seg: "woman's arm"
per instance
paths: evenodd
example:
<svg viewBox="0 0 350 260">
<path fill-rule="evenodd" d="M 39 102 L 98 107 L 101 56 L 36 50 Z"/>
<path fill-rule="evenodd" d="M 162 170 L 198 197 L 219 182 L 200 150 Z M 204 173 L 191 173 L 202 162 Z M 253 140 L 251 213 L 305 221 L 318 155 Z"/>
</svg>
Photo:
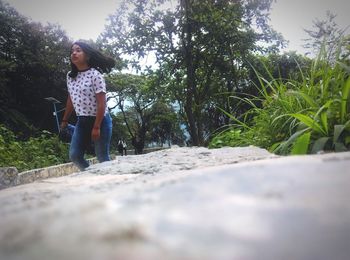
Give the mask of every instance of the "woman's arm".
<svg viewBox="0 0 350 260">
<path fill-rule="evenodd" d="M 64 114 L 61 124 L 61 129 L 65 128 L 68 124 L 68 121 L 74 109 L 70 95 L 69 94 L 67 98 L 66 105 Z"/>
<path fill-rule="evenodd" d="M 100 92 L 96 94 L 97 106 L 97 110 L 96 117 L 92 131 L 91 136 L 93 141 L 98 140 L 100 137 L 100 128 L 102 121 L 104 117 L 106 106 L 106 93 L 104 92 Z"/>
</svg>

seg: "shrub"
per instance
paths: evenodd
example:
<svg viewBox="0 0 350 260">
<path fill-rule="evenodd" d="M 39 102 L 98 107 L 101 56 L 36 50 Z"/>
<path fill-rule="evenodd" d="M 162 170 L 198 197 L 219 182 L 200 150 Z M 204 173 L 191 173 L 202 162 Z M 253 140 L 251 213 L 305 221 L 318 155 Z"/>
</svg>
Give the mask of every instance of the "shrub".
<svg viewBox="0 0 350 260">
<path fill-rule="evenodd" d="M 24 141 L 18 141 L 14 133 L 3 126 L 0 125 L 0 167 L 16 167 L 19 171 L 23 171 L 38 168 L 46 167 L 58 164 L 69 162 L 68 153 L 68 144 L 60 142 L 57 136 L 44 130 L 39 136 L 30 138 Z"/>
<path fill-rule="evenodd" d="M 322 150 L 327 151 L 345 151 L 350 149 L 350 88 L 349 67 L 339 61 L 333 65 L 327 62 L 326 55 L 321 53 L 314 61 L 308 73 L 300 72 L 301 80 L 297 81 L 293 80 L 275 79 L 270 74 L 270 80 L 264 78 L 256 71 L 260 84 L 259 88 L 260 96 L 253 99 L 259 99 L 263 104 L 262 108 L 255 107 L 251 99 L 241 99 L 253 106 L 243 118 L 250 118 L 247 114 L 254 115 L 252 120 L 248 122 L 241 121 L 231 116 L 233 124 L 227 131 L 217 134 L 210 144 L 210 147 L 251 145 L 262 147 L 279 154 L 295 154 L 316 153 Z"/>
</svg>

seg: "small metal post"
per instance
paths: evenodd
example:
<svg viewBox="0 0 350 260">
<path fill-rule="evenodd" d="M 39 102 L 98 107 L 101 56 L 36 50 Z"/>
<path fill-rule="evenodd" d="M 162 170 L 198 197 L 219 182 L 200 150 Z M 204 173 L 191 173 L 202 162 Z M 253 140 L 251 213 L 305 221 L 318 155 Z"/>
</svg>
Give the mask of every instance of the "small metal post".
<svg viewBox="0 0 350 260">
<path fill-rule="evenodd" d="M 59 112 L 61 111 L 57 111 L 56 104 L 61 103 L 61 102 L 56 99 L 52 97 L 48 97 L 44 99 L 52 103 L 54 107 L 54 114 L 56 121 L 58 132 L 60 132 L 59 122 L 58 117 L 58 112 Z"/>
<path fill-rule="evenodd" d="M 60 132 L 59 122 L 57 113 L 56 104 L 57 103 L 53 103 L 54 109 L 55 112 L 54 112 L 56 120 L 56 121 L 58 132 Z"/>
</svg>

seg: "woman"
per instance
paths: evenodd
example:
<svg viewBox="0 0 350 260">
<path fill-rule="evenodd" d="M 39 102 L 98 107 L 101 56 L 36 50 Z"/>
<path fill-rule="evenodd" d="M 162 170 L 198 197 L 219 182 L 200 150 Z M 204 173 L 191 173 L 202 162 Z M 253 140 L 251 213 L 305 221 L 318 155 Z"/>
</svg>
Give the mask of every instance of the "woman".
<svg viewBox="0 0 350 260">
<path fill-rule="evenodd" d="M 67 75 L 67 86 L 69 94 L 67 99 L 65 111 L 61 124 L 61 129 L 67 127 L 68 121 L 71 114 L 74 110 L 77 116 L 77 121 L 70 146 L 69 155 L 70 159 L 78 166 L 81 171 L 89 166 L 88 162 L 84 157 L 86 150 L 93 140 L 97 159 L 101 162 L 110 161 L 109 151 L 112 129 L 112 120 L 109 114 L 106 102 L 106 85 L 102 73 L 109 73 L 115 64 L 114 60 L 104 55 L 87 44 L 79 41 L 74 43 L 71 48 L 70 58 L 71 70 Z"/>
</svg>

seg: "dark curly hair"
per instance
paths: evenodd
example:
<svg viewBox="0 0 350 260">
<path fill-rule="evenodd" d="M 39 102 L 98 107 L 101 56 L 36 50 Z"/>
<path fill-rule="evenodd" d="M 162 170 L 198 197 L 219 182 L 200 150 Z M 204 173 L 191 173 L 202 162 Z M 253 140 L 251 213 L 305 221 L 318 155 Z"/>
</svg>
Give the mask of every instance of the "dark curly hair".
<svg viewBox="0 0 350 260">
<path fill-rule="evenodd" d="M 76 41 L 71 45 L 78 45 L 88 57 L 88 63 L 89 67 L 94 68 L 100 72 L 101 73 L 109 73 L 115 65 L 115 60 L 112 58 L 105 55 L 99 51 L 95 49 L 88 44 L 84 42 L 80 41 Z M 77 67 L 71 62 L 70 61 L 71 70 L 69 74 L 68 74 L 71 78 L 75 78 L 77 75 L 79 71 Z"/>
</svg>

